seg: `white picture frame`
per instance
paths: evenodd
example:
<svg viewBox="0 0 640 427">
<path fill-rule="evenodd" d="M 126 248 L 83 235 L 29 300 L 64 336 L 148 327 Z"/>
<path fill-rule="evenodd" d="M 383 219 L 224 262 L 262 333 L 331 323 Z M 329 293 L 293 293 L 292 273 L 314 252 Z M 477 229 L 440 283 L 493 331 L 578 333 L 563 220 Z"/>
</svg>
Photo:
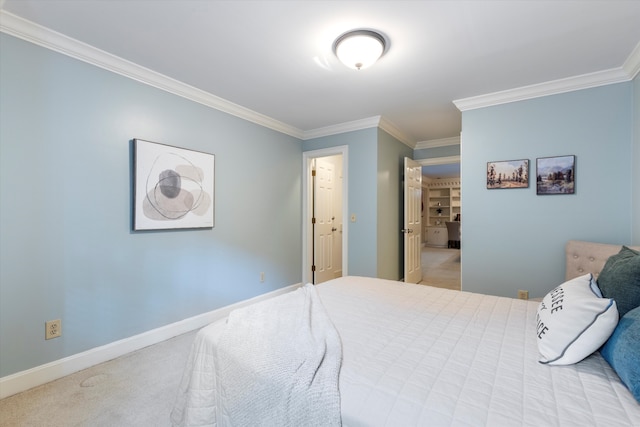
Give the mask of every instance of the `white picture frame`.
<svg viewBox="0 0 640 427">
<path fill-rule="evenodd" d="M 205 229 L 214 227 L 214 187 L 215 155 L 139 139 L 134 139 L 134 194 L 133 231 L 183 229 Z"/>
</svg>

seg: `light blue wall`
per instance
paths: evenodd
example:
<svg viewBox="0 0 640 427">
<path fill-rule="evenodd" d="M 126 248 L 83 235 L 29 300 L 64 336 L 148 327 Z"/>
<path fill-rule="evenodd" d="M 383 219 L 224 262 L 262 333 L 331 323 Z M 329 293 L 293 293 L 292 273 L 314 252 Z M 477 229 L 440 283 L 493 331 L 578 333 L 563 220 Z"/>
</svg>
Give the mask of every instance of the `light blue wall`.
<svg viewBox="0 0 640 427">
<path fill-rule="evenodd" d="M 348 145 L 348 213 L 356 215 L 356 222 L 350 222 L 348 230 L 348 271 L 349 275 L 376 277 L 377 271 L 377 191 L 376 187 L 377 179 L 377 128 L 372 128 L 308 140 L 303 142 L 303 151 L 310 151 L 345 145 Z"/>
<path fill-rule="evenodd" d="M 634 126 L 634 152 L 633 157 L 634 161 L 632 165 L 633 171 L 632 196 L 633 200 L 632 219 L 633 217 L 633 232 L 632 245 L 640 245 L 640 72 L 633 81 L 633 88 L 634 98 L 632 110 Z"/>
<path fill-rule="evenodd" d="M 356 214 L 356 222 L 349 223 L 348 245 L 349 275 L 386 278 L 396 280 L 400 279 L 403 275 L 401 236 L 399 231 L 402 227 L 402 178 L 404 157 L 412 157 L 413 150 L 378 127 L 303 141 L 303 152 L 347 145 L 349 150 L 348 177 L 348 202 L 349 215 Z"/>
<path fill-rule="evenodd" d="M 628 82 L 463 112 L 462 118 L 461 167 L 462 192 L 464 199 L 462 206 L 462 286 L 463 290 L 515 297 L 518 289 L 528 289 L 532 298 L 541 297 L 564 279 L 564 246 L 567 240 L 574 239 L 623 244 L 631 244 L 632 154 L 633 123 L 632 112 L 632 83 Z M 528 189 L 486 190 L 486 165 L 488 161 L 530 159 L 530 175 L 535 176 L 535 158 L 559 155 L 576 155 L 576 195 L 537 196 L 534 181 Z"/>
<path fill-rule="evenodd" d="M 415 160 L 422 159 L 428 159 L 441 157 L 458 156 L 460 155 L 460 145 L 456 144 L 456 145 L 418 149 L 414 150 L 413 155 Z"/>
<path fill-rule="evenodd" d="M 378 160 L 377 192 L 378 194 L 377 219 L 377 277 L 394 280 L 398 280 L 404 278 L 404 258 L 403 235 L 400 231 L 403 227 L 404 213 L 403 199 L 404 201 L 403 187 L 404 157 L 412 158 L 413 150 L 383 130 L 378 129 Z"/>
<path fill-rule="evenodd" d="M 0 377 L 40 365 L 301 281 L 301 141 L 3 34 L 0 38 L 0 301 Z M 211 230 L 131 233 L 131 164 L 130 139 L 140 138 L 215 154 L 215 228 Z M 44 341 L 44 321 L 62 318 L 63 337 Z M 259 283 L 259 272 L 265 272 L 266 283 Z M 362 198 L 355 188 L 352 193 L 356 202 Z M 365 208 L 359 224 L 366 224 Z"/>
</svg>

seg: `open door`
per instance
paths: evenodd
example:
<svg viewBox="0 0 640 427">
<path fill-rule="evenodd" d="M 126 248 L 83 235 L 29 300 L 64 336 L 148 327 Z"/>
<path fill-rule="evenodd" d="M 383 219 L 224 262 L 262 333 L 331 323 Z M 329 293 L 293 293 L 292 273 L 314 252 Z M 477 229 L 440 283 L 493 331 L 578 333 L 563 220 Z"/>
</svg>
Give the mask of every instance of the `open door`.
<svg viewBox="0 0 640 427">
<path fill-rule="evenodd" d="M 335 196 L 333 206 L 334 211 L 331 216 L 335 216 L 335 220 L 330 221 L 337 230 L 332 232 L 335 244 L 333 251 L 333 278 L 349 275 L 348 264 L 348 237 L 349 223 L 343 220 L 348 217 L 348 145 L 303 152 L 302 159 L 303 170 L 302 181 L 302 232 L 302 283 L 314 283 L 314 249 L 315 251 L 313 228 L 314 208 L 313 204 L 315 200 L 312 172 L 316 164 L 316 160 L 320 158 L 327 158 L 334 159 L 334 181 L 333 192 Z"/>
<path fill-rule="evenodd" d="M 334 254 L 337 241 L 340 237 L 338 231 L 336 218 L 337 214 L 334 204 L 336 185 L 334 163 L 324 158 L 316 158 L 313 173 L 313 227 L 314 243 L 313 256 L 314 284 L 318 284 L 326 281 L 335 278 L 336 262 Z"/>
<path fill-rule="evenodd" d="M 408 283 L 418 283 L 422 280 L 421 251 L 422 244 L 421 237 L 422 170 L 421 164 L 411 159 L 405 157 L 404 162 L 404 228 L 401 230 L 404 236 L 404 280 Z"/>
</svg>

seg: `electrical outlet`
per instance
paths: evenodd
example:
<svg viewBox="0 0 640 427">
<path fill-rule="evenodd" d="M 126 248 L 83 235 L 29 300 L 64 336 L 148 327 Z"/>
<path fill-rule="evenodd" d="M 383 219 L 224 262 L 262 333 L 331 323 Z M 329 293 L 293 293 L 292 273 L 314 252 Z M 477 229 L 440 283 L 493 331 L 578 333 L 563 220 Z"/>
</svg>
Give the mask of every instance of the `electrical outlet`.
<svg viewBox="0 0 640 427">
<path fill-rule="evenodd" d="M 264 282 L 265 280 L 265 274 L 266 273 L 262 272 L 260 274 L 260 282 Z"/>
<path fill-rule="evenodd" d="M 61 319 L 58 319 L 45 322 L 45 339 L 47 340 L 59 337 L 62 335 L 61 324 Z"/>
<path fill-rule="evenodd" d="M 518 290 L 518 299 L 528 300 L 529 298 L 529 294 L 527 290 Z"/>
</svg>

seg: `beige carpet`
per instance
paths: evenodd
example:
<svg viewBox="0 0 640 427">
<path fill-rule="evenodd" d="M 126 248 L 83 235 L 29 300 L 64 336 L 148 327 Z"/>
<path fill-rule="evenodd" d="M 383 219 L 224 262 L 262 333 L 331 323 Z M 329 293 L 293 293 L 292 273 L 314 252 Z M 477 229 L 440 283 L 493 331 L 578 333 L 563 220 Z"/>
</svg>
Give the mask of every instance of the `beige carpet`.
<svg viewBox="0 0 640 427">
<path fill-rule="evenodd" d="M 129 354 L 10 397 L 0 400 L 0 427 L 49 427 L 86 426 L 151 427 L 170 426 L 169 416 L 195 333 L 191 332 Z M 460 290 L 460 251 L 455 249 L 425 248 L 422 253 L 423 273 L 423 284 Z"/>
<path fill-rule="evenodd" d="M 191 332 L 129 354 L 7 398 L 0 400 L 0 427 L 16 427 L 119 426 L 171 426 L 169 417 L 195 332 Z"/>
<path fill-rule="evenodd" d="M 422 251 L 422 266 L 423 276 L 420 284 L 424 284 L 442 288 L 457 290 L 461 290 L 460 267 L 460 262 L 461 258 L 459 249 L 434 248 L 425 247 Z"/>
</svg>

